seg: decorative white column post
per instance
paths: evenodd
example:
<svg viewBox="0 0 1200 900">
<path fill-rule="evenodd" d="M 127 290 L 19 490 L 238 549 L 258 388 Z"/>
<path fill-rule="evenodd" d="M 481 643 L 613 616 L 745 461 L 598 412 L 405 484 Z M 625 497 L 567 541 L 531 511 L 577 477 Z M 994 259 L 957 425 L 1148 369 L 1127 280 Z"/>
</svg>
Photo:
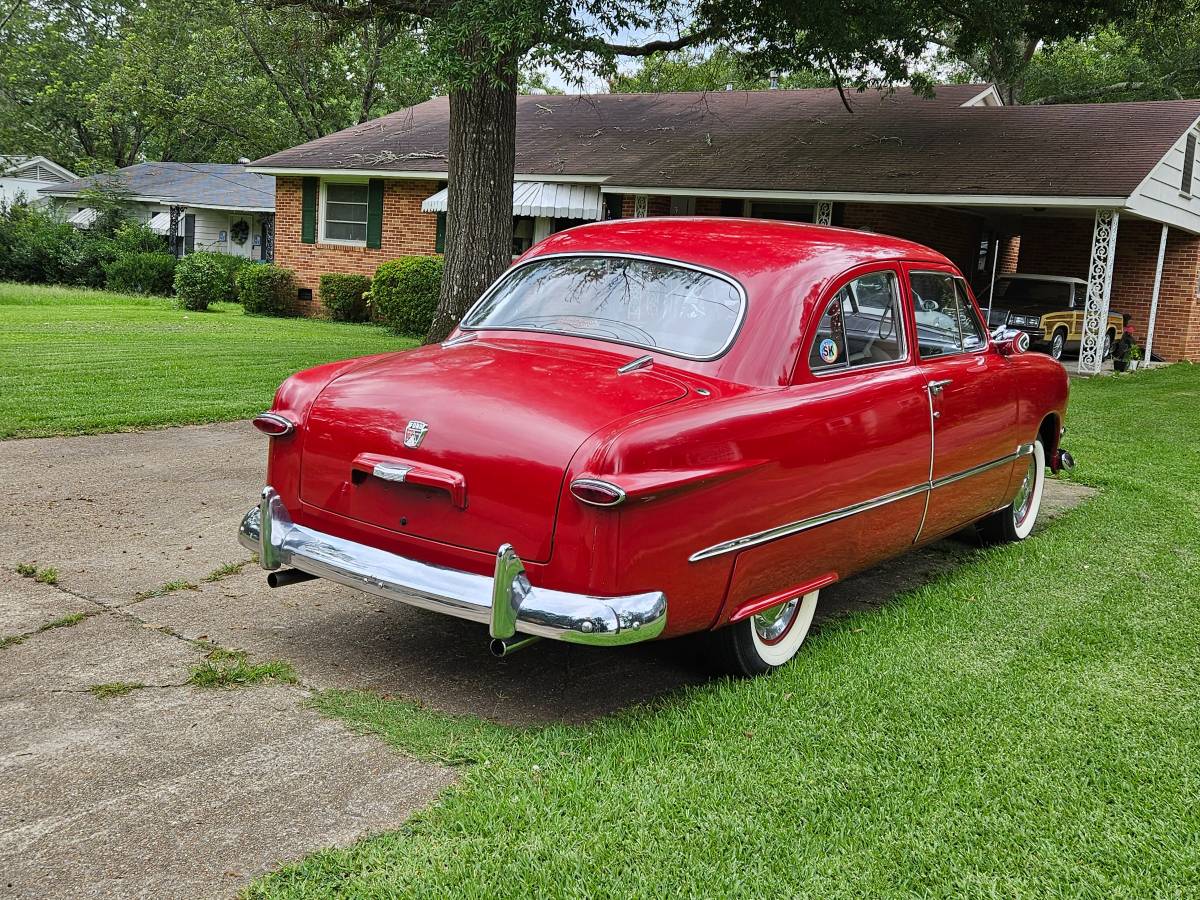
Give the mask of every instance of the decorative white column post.
<svg viewBox="0 0 1200 900">
<path fill-rule="evenodd" d="M 815 214 L 815 224 L 820 225 L 832 225 L 832 219 L 833 205 L 832 201 L 818 201 L 816 205 Z"/>
<path fill-rule="evenodd" d="M 648 195 L 642 194 L 634 196 L 634 217 L 648 217 Z"/>
<path fill-rule="evenodd" d="M 1082 337 L 1079 360 L 1079 373 L 1089 375 L 1098 374 L 1102 369 L 1106 329 L 1116 248 L 1119 214 L 1117 210 L 1110 208 L 1096 209 L 1094 224 L 1093 241 L 1089 266 L 1087 296 L 1084 312 Z"/>
<path fill-rule="evenodd" d="M 1151 360 L 1153 340 L 1165 256 L 1165 252 L 1168 238 L 1168 225 L 1162 224 L 1160 242 L 1156 268 L 1144 352 L 1144 359 L 1147 364 Z"/>
</svg>

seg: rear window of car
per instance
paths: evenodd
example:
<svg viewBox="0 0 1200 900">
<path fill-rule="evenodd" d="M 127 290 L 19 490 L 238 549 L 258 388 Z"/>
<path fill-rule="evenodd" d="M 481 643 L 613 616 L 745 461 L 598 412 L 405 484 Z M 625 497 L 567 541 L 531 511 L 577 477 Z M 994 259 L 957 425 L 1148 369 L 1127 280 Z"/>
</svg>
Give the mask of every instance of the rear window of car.
<svg viewBox="0 0 1200 900">
<path fill-rule="evenodd" d="M 1056 306 L 1065 309 L 1070 307 L 1072 293 L 1070 284 L 1062 282 L 1042 282 L 1024 279 L 1002 279 L 996 282 L 996 293 L 994 303 L 1013 307 L 1036 306 Z"/>
<path fill-rule="evenodd" d="M 745 310 L 744 292 L 731 280 L 714 272 L 672 263 L 634 257 L 579 255 L 536 259 L 513 270 L 467 314 L 462 327 L 476 329 L 536 331 L 586 337 L 660 351 L 687 358 L 706 359 L 721 355 L 732 343 Z"/>
</svg>

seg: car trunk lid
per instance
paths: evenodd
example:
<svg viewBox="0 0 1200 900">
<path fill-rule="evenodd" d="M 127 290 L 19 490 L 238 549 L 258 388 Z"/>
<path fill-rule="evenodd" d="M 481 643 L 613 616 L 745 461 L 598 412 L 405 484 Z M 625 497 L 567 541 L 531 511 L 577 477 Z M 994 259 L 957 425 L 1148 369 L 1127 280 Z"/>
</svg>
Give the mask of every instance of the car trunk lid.
<svg viewBox="0 0 1200 900">
<path fill-rule="evenodd" d="M 650 367 L 620 375 L 617 370 L 631 355 L 537 342 L 476 340 L 445 348 L 431 347 L 376 359 L 334 380 L 316 400 L 305 426 L 300 488 L 303 502 L 361 522 L 411 536 L 490 553 L 509 542 L 528 561 L 548 560 L 563 477 L 575 452 L 590 434 L 613 421 L 682 398 L 688 389 L 679 381 Z"/>
</svg>

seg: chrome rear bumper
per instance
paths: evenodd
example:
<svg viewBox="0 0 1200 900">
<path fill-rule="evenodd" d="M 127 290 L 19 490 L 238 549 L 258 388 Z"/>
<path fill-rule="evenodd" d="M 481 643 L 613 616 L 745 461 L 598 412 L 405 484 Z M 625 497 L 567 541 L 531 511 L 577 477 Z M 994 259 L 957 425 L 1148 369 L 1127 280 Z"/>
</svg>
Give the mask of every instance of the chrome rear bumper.
<svg viewBox="0 0 1200 900">
<path fill-rule="evenodd" d="M 526 576 L 522 562 L 508 543 L 498 550 L 493 578 L 421 562 L 294 524 L 275 489 L 266 486 L 259 505 L 250 509 L 239 526 L 239 542 L 258 554 L 263 569 L 274 570 L 286 565 L 378 596 L 489 625 L 492 638 L 507 640 L 520 633 L 584 644 L 613 646 L 653 639 L 661 633 L 666 623 L 667 599 L 661 591 L 614 597 L 599 597 L 534 587 Z"/>
</svg>

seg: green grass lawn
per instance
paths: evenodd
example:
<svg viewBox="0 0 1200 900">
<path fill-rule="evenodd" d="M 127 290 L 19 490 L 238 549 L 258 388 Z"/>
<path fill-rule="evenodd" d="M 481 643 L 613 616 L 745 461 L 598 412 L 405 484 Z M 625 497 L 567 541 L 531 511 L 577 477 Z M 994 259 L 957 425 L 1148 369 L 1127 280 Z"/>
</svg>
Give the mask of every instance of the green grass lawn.
<svg viewBox="0 0 1200 900">
<path fill-rule="evenodd" d="M 765 680 L 712 683 L 586 726 L 512 729 L 443 716 L 370 694 L 326 693 L 317 698 L 318 707 L 417 755 L 460 764 L 462 782 L 402 830 L 311 857 L 255 883 L 250 896 L 460 897 L 529 896 L 649 897 L 1186 897 L 1200 893 L 1200 395 L 1200 368 L 1180 367 L 1074 384 L 1067 445 L 1079 462 L 1074 476 L 1103 492 L 1022 545 L 978 551 L 960 568 L 876 611 L 823 627 L 792 665 Z"/>
<path fill-rule="evenodd" d="M 0 283 L 0 438 L 114 431 L 155 426 L 227 420 L 250 416 L 269 406 L 277 385 L 292 372 L 325 362 L 413 346 L 417 341 L 398 337 L 376 327 L 302 319 L 246 317 L 238 304 L 216 304 L 208 312 L 188 312 L 175 308 L 171 301 L 86 290 Z"/>
</svg>

